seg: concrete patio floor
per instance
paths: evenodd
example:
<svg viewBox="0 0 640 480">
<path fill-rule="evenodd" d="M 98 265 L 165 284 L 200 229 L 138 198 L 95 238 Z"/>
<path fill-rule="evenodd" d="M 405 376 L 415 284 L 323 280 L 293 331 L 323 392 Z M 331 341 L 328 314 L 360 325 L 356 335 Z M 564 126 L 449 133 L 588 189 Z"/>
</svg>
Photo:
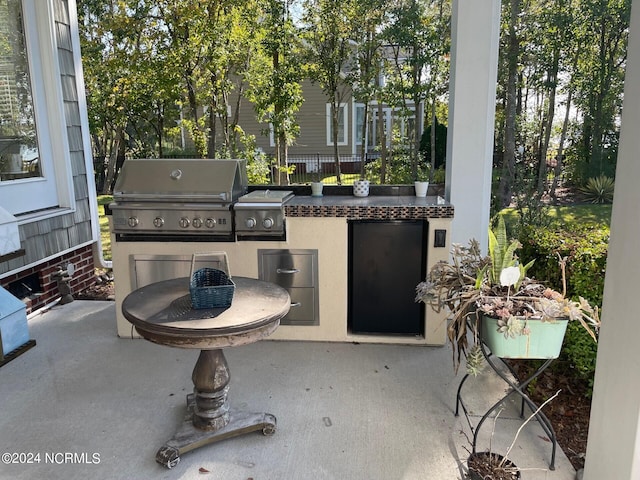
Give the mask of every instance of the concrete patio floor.
<svg viewBox="0 0 640 480">
<path fill-rule="evenodd" d="M 185 396 L 192 391 L 191 373 L 199 352 L 155 345 L 141 339 L 122 339 L 115 336 L 115 302 L 76 301 L 29 318 L 30 333 L 37 346 L 0 368 L 0 452 L 31 454 L 40 463 L 0 465 L 1 479 L 101 479 L 346 480 L 464 479 L 470 433 L 465 417 L 454 417 L 456 390 L 462 375 L 453 376 L 450 348 L 336 343 L 266 341 L 225 350 L 231 374 L 230 403 L 236 408 L 273 413 L 278 418 L 278 430 L 274 436 L 251 433 L 197 449 L 184 455 L 171 471 L 154 462 L 157 449 L 173 435 L 185 412 Z M 552 447 L 536 421 L 527 424 L 509 457 L 523 470 L 522 479 L 574 480 L 575 471 L 559 448 L 554 472 L 547 469 Z M 475 423 L 485 410 L 505 393 L 505 384 L 494 374 L 486 374 L 465 384 L 465 397 Z M 494 451 L 504 453 L 521 421 L 513 401 L 509 401 L 497 420 L 492 441 Z M 478 450 L 486 450 L 494 421 L 485 422 Z"/>
</svg>

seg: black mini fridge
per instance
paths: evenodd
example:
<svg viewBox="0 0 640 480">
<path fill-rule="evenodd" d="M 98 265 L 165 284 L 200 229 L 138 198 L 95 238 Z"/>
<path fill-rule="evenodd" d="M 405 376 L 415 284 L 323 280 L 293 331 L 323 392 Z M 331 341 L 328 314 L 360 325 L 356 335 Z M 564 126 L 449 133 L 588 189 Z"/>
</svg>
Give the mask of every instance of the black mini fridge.
<svg viewBox="0 0 640 480">
<path fill-rule="evenodd" d="M 426 220 L 402 220 L 392 221 L 358 220 L 349 222 L 348 317 L 349 331 L 354 334 L 376 334 L 418 336 L 424 336 L 424 303 L 415 303 L 415 286 L 425 278 L 426 253 L 428 229 Z"/>
</svg>

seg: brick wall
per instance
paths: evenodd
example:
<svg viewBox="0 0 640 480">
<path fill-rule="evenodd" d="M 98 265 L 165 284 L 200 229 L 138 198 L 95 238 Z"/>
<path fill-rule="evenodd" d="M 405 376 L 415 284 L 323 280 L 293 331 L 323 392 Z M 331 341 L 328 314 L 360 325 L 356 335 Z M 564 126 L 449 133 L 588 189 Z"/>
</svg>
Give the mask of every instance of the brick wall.
<svg viewBox="0 0 640 480">
<path fill-rule="evenodd" d="M 43 292 L 23 300 L 27 306 L 27 314 L 45 306 L 59 296 L 58 281 L 52 276 L 60 269 L 66 270 L 67 264 L 72 263 L 76 268 L 69 284 L 73 295 L 95 284 L 94 263 L 92 249 L 92 245 L 87 245 L 69 253 L 4 278 L 0 280 L 0 285 L 6 288 L 11 283 L 37 273 Z"/>
</svg>

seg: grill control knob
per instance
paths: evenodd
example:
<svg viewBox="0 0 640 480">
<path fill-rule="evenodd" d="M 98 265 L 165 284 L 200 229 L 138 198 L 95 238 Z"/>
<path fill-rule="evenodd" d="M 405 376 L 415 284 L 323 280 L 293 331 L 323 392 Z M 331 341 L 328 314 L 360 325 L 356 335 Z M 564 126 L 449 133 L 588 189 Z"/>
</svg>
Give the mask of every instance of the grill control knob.
<svg viewBox="0 0 640 480">
<path fill-rule="evenodd" d="M 164 219 L 161 217 L 156 217 L 153 221 L 153 225 L 157 228 L 161 228 L 164 224 Z"/>
<path fill-rule="evenodd" d="M 132 228 L 137 226 L 139 223 L 139 221 L 137 217 L 132 217 L 129 217 L 127 221 L 128 226 Z"/>
<path fill-rule="evenodd" d="M 183 228 L 188 228 L 190 224 L 190 220 L 186 217 L 182 217 L 181 219 L 180 217 L 179 223 L 178 221 L 180 227 Z"/>
<path fill-rule="evenodd" d="M 251 217 L 252 218 L 248 218 L 245 223 L 248 228 L 254 228 L 256 225 L 256 221 L 255 219 Z"/>
<path fill-rule="evenodd" d="M 205 226 L 208 228 L 214 228 L 216 224 L 216 220 L 212 218 L 207 218 L 205 221 Z"/>
<path fill-rule="evenodd" d="M 268 229 L 272 228 L 274 224 L 274 220 L 272 218 L 268 217 L 264 219 L 262 223 L 264 228 Z"/>
<path fill-rule="evenodd" d="M 192 220 L 192 224 L 194 228 L 199 228 L 202 226 L 203 222 L 201 218 L 200 217 L 196 217 Z"/>
</svg>

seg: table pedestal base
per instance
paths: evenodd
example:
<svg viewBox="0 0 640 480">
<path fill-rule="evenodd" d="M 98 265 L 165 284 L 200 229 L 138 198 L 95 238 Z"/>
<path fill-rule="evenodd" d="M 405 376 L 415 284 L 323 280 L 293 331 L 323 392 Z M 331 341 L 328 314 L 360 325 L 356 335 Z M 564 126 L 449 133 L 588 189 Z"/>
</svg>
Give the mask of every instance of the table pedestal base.
<svg viewBox="0 0 640 480">
<path fill-rule="evenodd" d="M 193 424 L 192 417 L 192 408 L 189 408 L 182 425 L 171 439 L 166 442 L 157 452 L 156 457 L 157 462 L 168 468 L 172 468 L 179 463 L 181 455 L 197 448 L 219 441 L 246 433 L 262 430 L 263 435 L 273 435 L 276 430 L 276 417 L 267 413 L 256 413 L 231 410 L 229 423 L 224 427 L 215 431 L 207 431 L 196 428 Z"/>
<path fill-rule="evenodd" d="M 246 433 L 261 430 L 264 435 L 273 435 L 276 430 L 276 417 L 270 414 L 246 412 L 230 409 L 227 400 L 228 384 L 230 379 L 228 366 L 221 349 L 201 351 L 200 356 L 193 371 L 194 393 L 187 396 L 187 413 L 181 426 L 172 438 L 159 449 L 156 455 L 156 461 L 167 468 L 172 468 L 179 463 L 181 455 L 202 446 Z"/>
</svg>

